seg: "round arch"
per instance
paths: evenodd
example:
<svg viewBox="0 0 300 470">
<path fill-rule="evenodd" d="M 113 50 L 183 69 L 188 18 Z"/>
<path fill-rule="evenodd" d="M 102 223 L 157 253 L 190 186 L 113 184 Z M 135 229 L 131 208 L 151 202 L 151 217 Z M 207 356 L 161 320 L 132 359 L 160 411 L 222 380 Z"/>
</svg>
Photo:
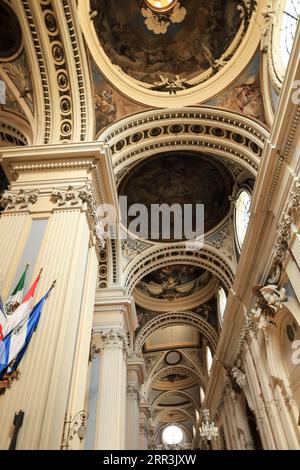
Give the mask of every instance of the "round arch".
<svg viewBox="0 0 300 470">
<path fill-rule="evenodd" d="M 176 407 L 172 408 L 172 411 L 176 411 L 176 410 L 182 414 L 186 415 L 187 419 L 191 421 L 194 426 L 196 425 L 196 420 L 194 416 L 186 410 L 185 410 L 181 408 Z M 169 413 L 170 410 L 169 409 L 166 409 L 162 410 L 155 416 L 154 421 L 154 426 L 161 425 L 165 426 L 165 423 L 161 423 L 160 420 L 165 414 Z"/>
<path fill-rule="evenodd" d="M 221 109 L 201 106 L 184 109 L 177 109 L 155 110 L 140 113 L 123 119 L 111 125 L 99 135 L 98 140 L 108 145 L 111 152 L 114 172 L 117 185 L 134 165 L 156 153 L 168 152 L 174 150 L 186 150 L 211 153 L 220 158 L 225 159 L 232 168 L 233 173 L 237 171 L 237 167 L 248 172 L 254 177 L 256 176 L 263 148 L 269 134 L 268 130 L 259 122 L 246 116 Z"/>
<path fill-rule="evenodd" d="M 27 121 L 21 117 L 11 113 L 2 110 L 0 113 L 0 145 L 7 146 L 13 145 L 16 146 L 24 146 L 32 144 L 32 130 Z"/>
<path fill-rule="evenodd" d="M 173 391 L 168 391 L 164 392 L 157 397 L 155 399 L 152 403 L 151 406 L 154 408 L 161 408 L 162 406 L 163 405 L 159 405 L 159 402 L 170 397 L 174 397 L 177 396 L 186 399 L 191 402 L 192 402 L 195 408 L 199 411 L 200 407 L 199 402 L 198 404 L 194 397 L 187 392 L 179 390 L 171 390 Z"/>
<path fill-rule="evenodd" d="M 135 348 L 136 352 L 140 352 L 144 344 L 152 333 L 159 329 L 180 325 L 191 326 L 195 328 L 204 335 L 212 347 L 213 351 L 215 351 L 217 346 L 217 334 L 211 325 L 198 315 L 192 312 L 170 312 L 159 315 L 148 322 L 142 329 L 137 336 L 135 343 Z"/>
<path fill-rule="evenodd" d="M 161 244 L 144 250 L 140 256 L 134 258 L 127 266 L 124 272 L 124 285 L 127 292 L 131 293 L 136 284 L 147 274 L 158 268 L 172 264 L 188 264 L 201 267 L 209 271 L 216 276 L 229 291 L 234 278 L 235 268 L 232 261 L 214 247 L 208 243 L 200 244 L 197 241 L 193 242 L 177 243 L 165 245 Z"/>
</svg>

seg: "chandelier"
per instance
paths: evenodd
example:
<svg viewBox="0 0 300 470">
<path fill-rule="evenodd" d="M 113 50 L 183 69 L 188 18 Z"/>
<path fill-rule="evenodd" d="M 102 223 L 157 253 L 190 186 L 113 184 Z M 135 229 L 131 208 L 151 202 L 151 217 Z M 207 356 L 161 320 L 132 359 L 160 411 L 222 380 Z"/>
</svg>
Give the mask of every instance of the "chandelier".
<svg viewBox="0 0 300 470">
<path fill-rule="evenodd" d="M 187 12 L 185 8 L 181 6 L 179 0 L 139 0 L 142 15 L 145 17 L 145 24 L 148 30 L 152 31 L 155 34 L 165 34 L 167 31 L 171 23 L 181 23 L 185 19 Z"/>
<path fill-rule="evenodd" d="M 204 409 L 202 413 L 203 419 L 201 427 L 199 428 L 200 436 L 204 439 L 210 441 L 217 438 L 219 434 L 218 427 L 216 427 L 214 421 L 209 422 L 210 414 L 210 413 L 208 409 Z"/>
</svg>

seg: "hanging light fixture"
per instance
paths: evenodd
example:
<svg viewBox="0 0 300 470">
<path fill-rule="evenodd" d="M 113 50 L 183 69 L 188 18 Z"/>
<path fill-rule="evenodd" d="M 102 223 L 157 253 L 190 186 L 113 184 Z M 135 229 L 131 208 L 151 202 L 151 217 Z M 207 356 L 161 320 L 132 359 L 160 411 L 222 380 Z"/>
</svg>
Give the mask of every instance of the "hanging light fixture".
<svg viewBox="0 0 300 470">
<path fill-rule="evenodd" d="M 145 0 L 146 5 L 153 10 L 158 13 L 163 13 L 167 12 L 173 8 L 177 2 L 179 0 Z"/>
<path fill-rule="evenodd" d="M 219 434 L 218 428 L 212 420 L 210 423 L 210 413 L 208 409 L 204 409 L 202 413 L 203 420 L 202 423 L 201 427 L 199 428 L 200 436 L 204 439 L 210 441 L 217 438 Z"/>
<path fill-rule="evenodd" d="M 141 7 L 141 12 L 145 19 L 145 24 L 148 30 L 152 31 L 155 34 L 165 34 L 172 23 L 181 23 L 185 19 L 187 12 L 185 8 L 181 6 L 179 0 L 138 0 Z"/>
</svg>

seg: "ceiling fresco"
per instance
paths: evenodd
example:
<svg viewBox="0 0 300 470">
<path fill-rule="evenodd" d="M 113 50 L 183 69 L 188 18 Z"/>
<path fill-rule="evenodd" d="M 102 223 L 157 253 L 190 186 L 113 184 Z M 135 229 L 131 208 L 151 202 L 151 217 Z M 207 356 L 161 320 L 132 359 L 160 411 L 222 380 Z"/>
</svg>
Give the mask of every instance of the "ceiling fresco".
<svg viewBox="0 0 300 470">
<path fill-rule="evenodd" d="M 136 203 L 146 205 L 149 214 L 148 233 L 148 238 L 151 239 L 150 207 L 154 204 L 168 204 L 169 207 L 175 204 L 181 205 L 183 214 L 183 204 L 191 204 L 194 210 L 197 204 L 204 204 L 204 228 L 206 232 L 212 229 L 226 216 L 230 205 L 229 200 L 232 190 L 232 180 L 225 166 L 214 157 L 192 152 L 167 152 L 148 159 L 135 167 L 120 186 L 120 194 L 128 197 L 128 207 Z M 162 228 L 158 227 L 160 241 L 167 241 L 174 240 L 174 222 L 171 217 L 170 239 L 162 238 Z M 127 216 L 128 225 L 136 217 Z M 197 218 L 193 209 L 193 219 Z M 195 219 L 192 224 L 195 228 Z"/>
<path fill-rule="evenodd" d="M 135 287 L 145 294 L 155 299 L 172 301 L 184 297 L 186 297 L 205 287 L 211 278 L 210 273 L 200 268 L 181 264 L 177 265 L 166 266 L 154 271 L 147 275 Z"/>
<path fill-rule="evenodd" d="M 226 90 L 213 99 L 206 102 L 205 104 L 225 109 L 242 114 L 257 119 L 263 123 L 265 123 L 265 118 L 264 107 L 261 89 L 261 79 L 260 75 L 261 67 L 261 53 L 257 51 L 257 53 L 247 68 L 238 79 L 236 79 L 232 85 Z"/>
<path fill-rule="evenodd" d="M 91 11 L 95 12 L 93 19 L 95 28 L 99 41 L 105 52 L 112 62 L 133 78 L 148 84 L 153 84 L 163 77 L 171 79 L 177 76 L 187 79 L 197 76 L 208 70 L 224 53 L 230 45 L 237 34 L 242 22 L 241 14 L 238 8 L 240 2 L 236 0 L 197 0 L 181 1 L 182 6 L 186 8 L 186 15 L 178 22 L 171 22 L 164 34 L 156 34 L 145 26 L 145 19 L 141 10 L 141 2 L 134 0 L 130 1 L 118 0 L 91 0 L 90 5 Z"/>
<path fill-rule="evenodd" d="M 180 264 L 176 265 L 166 266 L 158 269 L 146 275 L 143 279 L 144 282 L 151 284 L 161 285 L 169 281 L 176 286 L 180 286 L 194 281 L 198 278 L 204 273 L 203 269 L 197 267 Z"/>
<path fill-rule="evenodd" d="M 126 116 L 147 110 L 147 106 L 141 106 L 124 96 L 113 88 L 105 79 L 91 57 L 89 57 L 90 61 L 91 77 L 93 82 L 94 98 L 96 136 L 101 130 L 104 130 L 108 126 Z"/>
</svg>

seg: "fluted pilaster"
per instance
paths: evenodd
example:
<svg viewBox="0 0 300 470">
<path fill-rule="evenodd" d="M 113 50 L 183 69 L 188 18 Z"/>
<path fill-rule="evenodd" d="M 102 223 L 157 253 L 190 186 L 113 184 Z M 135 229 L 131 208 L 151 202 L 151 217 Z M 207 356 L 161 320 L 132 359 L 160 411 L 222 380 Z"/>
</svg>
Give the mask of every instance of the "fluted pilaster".
<svg viewBox="0 0 300 470">
<path fill-rule="evenodd" d="M 95 449 L 102 450 L 110 450 L 125 449 L 125 428 L 126 406 L 126 357 L 127 335 L 120 329 L 111 329 L 99 332 L 101 339 L 99 390 L 97 413 L 97 419 L 95 437 Z"/>
</svg>

